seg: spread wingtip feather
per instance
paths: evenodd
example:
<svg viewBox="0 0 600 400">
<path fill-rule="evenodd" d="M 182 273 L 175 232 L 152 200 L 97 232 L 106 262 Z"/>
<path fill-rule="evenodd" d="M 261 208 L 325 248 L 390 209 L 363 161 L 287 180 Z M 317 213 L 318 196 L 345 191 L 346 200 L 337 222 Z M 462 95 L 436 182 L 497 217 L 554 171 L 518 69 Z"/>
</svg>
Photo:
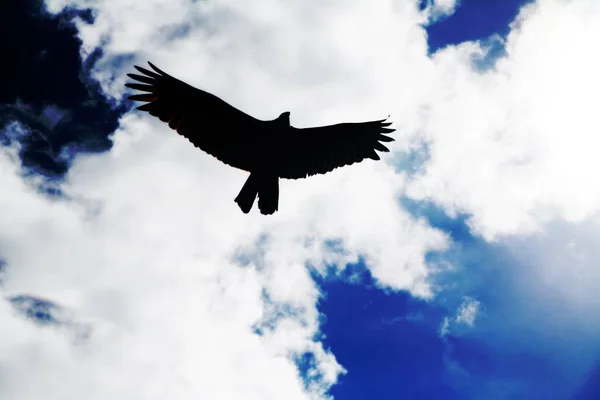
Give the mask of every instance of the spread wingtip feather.
<svg viewBox="0 0 600 400">
<path fill-rule="evenodd" d="M 131 73 L 128 73 L 127 76 L 138 81 L 150 84 L 152 84 L 156 81 L 155 80 L 146 76 L 139 75 Z"/>
<path fill-rule="evenodd" d="M 153 78 L 159 78 L 162 76 L 156 73 L 139 66 L 135 65 L 134 64 L 134 68 L 138 70 L 140 72 L 144 74 Z"/>
<path fill-rule="evenodd" d="M 162 75 L 165 75 L 165 73 L 149 61 L 147 61 L 151 68 L 155 70 L 158 73 Z"/>
<path fill-rule="evenodd" d="M 152 107 L 152 103 L 148 103 L 137 107 L 137 110 L 149 112 L 150 111 Z"/>
<path fill-rule="evenodd" d="M 132 89 L 149 92 L 153 92 L 155 89 L 155 87 L 151 85 L 142 84 L 136 83 L 126 83 L 125 86 Z"/>
<path fill-rule="evenodd" d="M 138 94 L 136 95 L 131 95 L 127 97 L 130 100 L 135 101 L 139 101 L 150 102 L 156 100 L 157 98 L 155 95 L 151 94 Z"/>
</svg>

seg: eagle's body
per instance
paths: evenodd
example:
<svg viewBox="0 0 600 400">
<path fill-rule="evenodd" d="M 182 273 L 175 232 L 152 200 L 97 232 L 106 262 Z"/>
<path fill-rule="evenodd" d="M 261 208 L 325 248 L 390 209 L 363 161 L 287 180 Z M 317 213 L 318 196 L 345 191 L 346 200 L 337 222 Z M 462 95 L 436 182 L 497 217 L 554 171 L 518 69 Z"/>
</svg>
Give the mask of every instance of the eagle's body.
<svg viewBox="0 0 600 400">
<path fill-rule="evenodd" d="M 366 158 L 380 160 L 375 150 L 390 151 L 379 141 L 388 142 L 395 140 L 383 134 L 395 131 L 387 126 L 392 124 L 383 120 L 355 123 L 348 123 L 308 128 L 296 128 L 290 125 L 289 112 L 285 112 L 273 120 L 259 120 L 241 111 L 214 95 L 191 86 L 165 73 L 149 63 L 154 72 L 135 66 L 137 70 L 146 75 L 127 74 L 141 83 L 126 83 L 127 87 L 148 92 L 143 94 L 128 96 L 133 100 L 149 102 L 137 108 L 159 118 L 197 147 L 228 165 L 250 172 L 250 176 L 235 200 L 244 213 L 249 212 L 258 195 L 261 214 L 271 214 L 278 210 L 278 178 L 297 179 L 328 172 L 339 167 L 359 162 Z"/>
</svg>

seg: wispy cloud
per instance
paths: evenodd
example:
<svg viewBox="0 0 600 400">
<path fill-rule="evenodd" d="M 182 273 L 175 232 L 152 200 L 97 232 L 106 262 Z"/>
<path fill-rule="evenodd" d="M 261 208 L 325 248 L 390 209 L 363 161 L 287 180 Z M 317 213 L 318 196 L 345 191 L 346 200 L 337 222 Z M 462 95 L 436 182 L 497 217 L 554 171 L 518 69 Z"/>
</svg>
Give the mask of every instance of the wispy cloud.
<svg viewBox="0 0 600 400">
<path fill-rule="evenodd" d="M 463 325 L 469 328 L 473 328 L 477 317 L 480 311 L 481 303 L 475 299 L 465 296 L 462 302 L 457 310 L 455 315 L 451 317 L 445 317 L 439 329 L 441 338 L 445 336 L 449 333 L 453 331 L 453 327 Z"/>
<path fill-rule="evenodd" d="M 453 14 L 455 10 L 459 5 L 460 1 L 458 0 L 427 0 L 427 5 L 425 10 L 429 15 L 429 22 L 432 23 L 436 22 Z"/>
</svg>

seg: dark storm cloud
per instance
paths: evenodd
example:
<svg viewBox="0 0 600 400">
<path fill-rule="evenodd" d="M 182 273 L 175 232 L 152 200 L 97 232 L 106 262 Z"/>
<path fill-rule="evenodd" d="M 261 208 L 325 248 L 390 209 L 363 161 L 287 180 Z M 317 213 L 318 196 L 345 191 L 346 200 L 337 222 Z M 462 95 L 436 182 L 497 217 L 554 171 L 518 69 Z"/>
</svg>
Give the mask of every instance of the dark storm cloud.
<svg viewBox="0 0 600 400">
<path fill-rule="evenodd" d="M 2 40 L 0 47 L 4 60 L 0 65 L 0 75 L 4 77 L 0 97 L 0 143 L 6 145 L 17 139 L 22 145 L 20 155 L 24 165 L 30 172 L 43 174 L 50 177 L 58 178 L 67 171 L 72 155 L 82 151 L 104 151 L 112 146 L 107 136 L 116 129 L 119 116 L 124 112 L 124 105 L 112 104 L 102 96 L 99 85 L 89 77 L 91 69 L 101 54 L 97 50 L 82 63 L 80 56 L 80 41 L 72 21 L 76 17 L 89 23 L 93 21 L 92 11 L 70 10 L 53 17 L 44 11 L 42 1 L 7 0 L 0 5 L 0 35 L 10 40 Z M 19 123 L 21 134 L 17 137 L 8 137 L 6 131 L 15 121 Z"/>
</svg>

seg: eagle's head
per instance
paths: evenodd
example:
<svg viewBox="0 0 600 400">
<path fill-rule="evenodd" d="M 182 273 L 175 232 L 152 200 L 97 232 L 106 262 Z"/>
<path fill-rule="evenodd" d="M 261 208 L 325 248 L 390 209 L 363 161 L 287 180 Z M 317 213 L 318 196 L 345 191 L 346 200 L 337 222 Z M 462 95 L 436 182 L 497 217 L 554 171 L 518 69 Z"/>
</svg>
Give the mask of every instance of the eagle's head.
<svg viewBox="0 0 600 400">
<path fill-rule="evenodd" d="M 289 127 L 290 125 L 290 114 L 292 114 L 288 111 L 281 113 L 279 117 L 275 120 L 278 125 L 284 127 Z"/>
</svg>

